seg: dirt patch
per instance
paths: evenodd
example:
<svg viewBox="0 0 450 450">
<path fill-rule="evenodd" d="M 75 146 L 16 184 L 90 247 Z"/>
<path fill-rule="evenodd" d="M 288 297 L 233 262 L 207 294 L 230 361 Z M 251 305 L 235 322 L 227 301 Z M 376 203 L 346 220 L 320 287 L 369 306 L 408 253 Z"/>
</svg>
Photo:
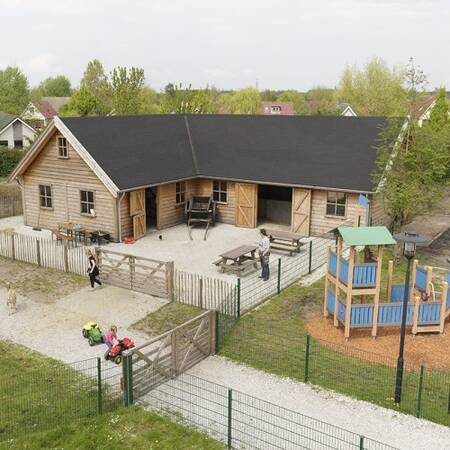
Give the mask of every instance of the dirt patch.
<svg viewBox="0 0 450 450">
<path fill-rule="evenodd" d="M 395 366 L 399 348 L 399 327 L 379 329 L 376 339 L 372 338 L 370 330 L 352 330 L 350 339 L 346 342 L 343 327 L 335 328 L 331 318 L 326 319 L 319 315 L 307 321 L 307 330 L 314 338 L 322 340 L 321 344 L 327 345 L 335 350 L 372 362 L 377 362 L 389 365 Z M 422 335 L 412 336 L 411 330 L 407 329 L 405 345 L 405 363 L 411 365 L 419 365 L 423 364 L 429 367 L 440 368 L 450 368 L 450 332 L 450 323 L 447 323 L 444 334 Z"/>
<path fill-rule="evenodd" d="M 0 258 L 0 286 L 5 286 L 7 282 L 11 283 L 18 293 L 25 297 L 29 298 L 42 303 L 52 303 L 59 299 L 79 290 L 88 284 L 87 278 L 50 269 L 41 268 L 31 264 L 15 261 L 5 258 Z"/>
<path fill-rule="evenodd" d="M 450 256 L 450 230 L 448 230 L 440 236 L 437 240 L 433 242 L 431 246 L 421 250 L 427 256 L 427 260 L 428 264 L 440 267 L 447 268 L 450 272 L 450 264 L 446 261 Z M 450 222 L 450 216 L 449 219 Z"/>
</svg>

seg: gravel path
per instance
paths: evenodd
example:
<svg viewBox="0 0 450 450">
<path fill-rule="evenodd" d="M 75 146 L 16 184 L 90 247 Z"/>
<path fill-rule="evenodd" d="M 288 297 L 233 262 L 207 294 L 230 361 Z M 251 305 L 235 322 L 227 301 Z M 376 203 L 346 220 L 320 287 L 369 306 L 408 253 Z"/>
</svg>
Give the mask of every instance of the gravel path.
<svg viewBox="0 0 450 450">
<path fill-rule="evenodd" d="M 205 360 L 188 372 L 199 377 L 289 409 L 318 419 L 401 449 L 409 450 L 450 449 L 450 428 L 412 417 L 362 401 L 352 399 L 342 395 L 313 386 L 268 374 L 249 367 L 239 365 L 221 357 L 214 356 Z"/>
</svg>

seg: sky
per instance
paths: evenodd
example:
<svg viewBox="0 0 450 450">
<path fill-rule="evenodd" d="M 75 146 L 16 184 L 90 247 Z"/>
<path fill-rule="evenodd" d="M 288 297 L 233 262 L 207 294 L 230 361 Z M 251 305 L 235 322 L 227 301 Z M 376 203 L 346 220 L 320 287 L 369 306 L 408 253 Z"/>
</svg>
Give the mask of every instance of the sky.
<svg viewBox="0 0 450 450">
<path fill-rule="evenodd" d="M 406 64 L 411 56 L 428 76 L 430 89 L 444 85 L 450 90 L 450 0 L 169 0 L 0 0 L 0 10 L 2 34 L 2 51 L 0 55 L 0 70 L 10 64 L 20 66 L 34 86 L 46 77 L 61 74 L 68 76 L 74 86 L 78 85 L 88 61 L 98 58 L 108 72 L 117 65 L 144 67 L 147 84 L 158 90 L 170 82 L 198 87 L 213 86 L 222 89 L 234 89 L 257 85 L 259 89 L 290 89 L 307 90 L 317 85 L 335 87 L 346 64 L 362 67 L 373 55 L 383 58 L 389 65 Z"/>
</svg>

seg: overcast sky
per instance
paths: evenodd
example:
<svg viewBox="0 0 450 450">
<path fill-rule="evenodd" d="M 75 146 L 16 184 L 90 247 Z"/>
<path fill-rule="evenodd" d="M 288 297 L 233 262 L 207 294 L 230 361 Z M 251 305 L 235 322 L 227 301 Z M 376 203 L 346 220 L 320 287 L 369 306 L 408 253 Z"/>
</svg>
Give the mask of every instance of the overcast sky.
<svg viewBox="0 0 450 450">
<path fill-rule="evenodd" d="M 346 64 L 362 65 L 374 55 L 382 57 L 390 64 L 406 63 L 411 55 L 429 76 L 429 89 L 444 84 L 450 91 L 450 0 L 152 0 L 0 0 L 2 47 L 0 54 L 0 68 L 14 64 L 23 68 L 32 85 L 50 75 L 65 74 L 77 86 L 88 60 L 99 58 L 109 72 L 116 65 L 137 66 L 144 68 L 148 84 L 159 90 L 169 82 L 189 84 L 199 88 L 207 84 L 226 89 L 258 84 L 259 88 L 306 90 L 316 85 L 335 86 Z"/>
</svg>

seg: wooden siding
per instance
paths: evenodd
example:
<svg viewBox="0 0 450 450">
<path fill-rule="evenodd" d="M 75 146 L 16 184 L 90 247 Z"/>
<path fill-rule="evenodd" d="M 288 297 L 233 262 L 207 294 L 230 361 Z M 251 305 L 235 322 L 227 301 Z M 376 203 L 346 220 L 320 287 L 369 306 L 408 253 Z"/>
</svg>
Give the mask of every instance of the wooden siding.
<svg viewBox="0 0 450 450">
<path fill-rule="evenodd" d="M 158 186 L 157 199 L 157 228 L 160 229 L 166 228 L 183 223 L 184 219 L 184 204 L 176 204 L 176 183 L 167 184 Z M 186 189 L 190 188 L 189 182 L 186 182 Z M 186 192 L 186 198 L 188 198 L 188 192 Z"/>
<path fill-rule="evenodd" d="M 133 220 L 130 214 L 130 196 L 128 192 L 123 195 L 123 197 L 120 202 L 121 227 L 121 235 L 122 239 L 126 237 L 133 237 Z"/>
<path fill-rule="evenodd" d="M 356 223 L 358 215 L 362 216 L 360 225 L 364 227 L 366 220 L 366 216 L 365 209 L 358 204 L 359 194 L 347 193 L 346 216 L 342 218 L 329 216 L 326 215 L 326 207 L 327 191 L 317 190 L 312 190 L 311 215 L 311 222 L 310 233 L 314 236 L 318 236 L 346 223 L 352 225 Z"/>
<path fill-rule="evenodd" d="M 58 131 L 53 135 L 33 162 L 23 175 L 24 191 L 24 198 L 26 213 L 26 225 L 52 229 L 56 228 L 58 222 L 68 221 L 82 225 L 88 230 L 104 230 L 110 232 L 116 239 L 116 201 L 100 180 L 96 176 L 73 148 L 69 144 L 69 159 L 58 158 L 57 149 L 57 141 Z M 96 216 L 92 217 L 80 214 L 80 190 L 87 190 L 94 191 L 94 196 Z M 39 203 L 39 184 L 52 185 L 53 209 L 41 209 Z"/>
<path fill-rule="evenodd" d="M 370 211 L 371 217 L 371 226 L 388 226 L 390 222 L 389 216 L 385 213 L 383 205 L 381 196 L 378 194 L 376 194 L 371 197 Z"/>
</svg>

